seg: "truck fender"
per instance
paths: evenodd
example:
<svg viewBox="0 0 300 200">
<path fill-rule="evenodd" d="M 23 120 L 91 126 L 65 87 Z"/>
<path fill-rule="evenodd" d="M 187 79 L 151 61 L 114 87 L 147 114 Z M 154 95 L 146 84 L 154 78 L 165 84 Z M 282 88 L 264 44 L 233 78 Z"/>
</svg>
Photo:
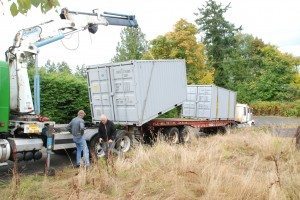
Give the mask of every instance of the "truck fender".
<svg viewBox="0 0 300 200">
<path fill-rule="evenodd" d="M 86 129 L 84 134 L 83 137 L 84 137 L 86 141 L 90 141 L 98 132 L 98 129 L 94 128 L 92 129 Z"/>
</svg>

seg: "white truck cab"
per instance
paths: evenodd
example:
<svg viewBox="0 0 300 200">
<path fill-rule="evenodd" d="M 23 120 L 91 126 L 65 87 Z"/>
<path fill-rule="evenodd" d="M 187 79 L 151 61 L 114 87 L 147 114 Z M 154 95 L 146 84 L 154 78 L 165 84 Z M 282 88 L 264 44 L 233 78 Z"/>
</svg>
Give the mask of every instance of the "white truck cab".
<svg viewBox="0 0 300 200">
<path fill-rule="evenodd" d="M 243 104 L 237 103 L 236 106 L 235 117 L 235 121 L 239 123 L 240 124 L 248 125 L 251 126 L 255 124 L 253 117 L 252 110 L 247 104 Z"/>
</svg>

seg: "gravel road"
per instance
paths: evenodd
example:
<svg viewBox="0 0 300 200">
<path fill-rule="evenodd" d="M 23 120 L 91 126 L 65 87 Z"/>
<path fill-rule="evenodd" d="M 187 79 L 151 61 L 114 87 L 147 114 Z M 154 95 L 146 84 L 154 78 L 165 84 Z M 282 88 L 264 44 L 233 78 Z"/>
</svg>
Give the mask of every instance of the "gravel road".
<svg viewBox="0 0 300 200">
<path fill-rule="evenodd" d="M 41 159 L 37 161 L 21 162 L 18 163 L 18 168 L 21 175 L 26 175 L 35 173 L 36 174 L 43 174 L 44 172 L 47 155 L 46 153 L 46 149 L 42 149 L 43 156 Z M 58 154 L 51 155 L 51 167 L 55 169 L 56 170 L 62 170 L 65 166 L 71 166 L 69 167 L 75 166 L 75 153 L 74 153 L 69 157 L 66 155 L 56 155 Z M 13 161 L 8 161 L 8 165 L 4 166 L 0 166 L 0 183 L 8 181 L 12 176 Z"/>
<path fill-rule="evenodd" d="M 300 126 L 300 118 L 285 117 L 269 116 L 255 116 L 254 118 L 256 125 L 257 126 L 261 127 L 266 126 L 264 127 L 269 127 L 273 134 L 277 136 L 286 137 L 294 137 L 297 127 Z"/>
</svg>

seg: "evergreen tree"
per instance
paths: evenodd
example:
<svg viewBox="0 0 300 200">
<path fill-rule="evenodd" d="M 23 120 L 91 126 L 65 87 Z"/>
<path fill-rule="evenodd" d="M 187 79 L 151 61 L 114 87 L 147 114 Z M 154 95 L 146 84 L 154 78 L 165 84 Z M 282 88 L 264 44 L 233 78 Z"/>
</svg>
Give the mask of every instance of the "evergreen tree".
<svg viewBox="0 0 300 200">
<path fill-rule="evenodd" d="M 75 76 L 76 74 L 76 76 L 80 76 L 85 78 L 87 76 L 86 71 L 86 66 L 84 65 L 80 65 L 82 66 L 77 65 L 76 68 Z"/>
<path fill-rule="evenodd" d="M 142 58 L 143 54 L 147 51 L 148 47 L 148 43 L 145 38 L 145 34 L 143 34 L 140 28 L 137 28 L 127 27 L 122 30 L 121 35 L 121 42 L 119 42 L 117 47 L 116 50 L 116 54 L 113 58 L 112 61 L 114 62 L 118 62 L 130 60 L 138 60 Z"/>
<path fill-rule="evenodd" d="M 234 52 L 237 45 L 235 37 L 236 33 L 242 28 L 237 28 L 231 23 L 225 19 L 224 15 L 230 7 L 230 3 L 226 6 L 217 3 L 213 0 L 208 0 L 202 8 L 198 9 L 199 13 L 195 13 L 198 17 L 196 20 L 197 25 L 199 25 L 199 31 L 204 33 L 203 43 L 204 43 L 206 48 L 209 64 L 211 66 L 215 69 L 215 84 L 221 86 L 225 86 L 229 78 L 227 74 L 222 65 L 224 60 L 231 56 Z"/>
</svg>

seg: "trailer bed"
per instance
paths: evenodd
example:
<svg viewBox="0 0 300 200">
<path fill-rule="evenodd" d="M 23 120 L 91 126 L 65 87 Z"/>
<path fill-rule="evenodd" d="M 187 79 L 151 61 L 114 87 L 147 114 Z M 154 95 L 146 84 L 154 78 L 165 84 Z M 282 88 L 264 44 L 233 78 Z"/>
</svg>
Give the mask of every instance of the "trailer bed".
<svg viewBox="0 0 300 200">
<path fill-rule="evenodd" d="M 233 120 L 229 120 L 231 119 L 225 120 L 205 120 L 195 119 L 175 118 L 157 118 L 148 122 L 149 125 L 154 127 L 167 126 L 191 126 L 197 128 L 206 128 L 217 127 L 221 127 L 229 125 L 232 125 L 236 122 Z"/>
</svg>

